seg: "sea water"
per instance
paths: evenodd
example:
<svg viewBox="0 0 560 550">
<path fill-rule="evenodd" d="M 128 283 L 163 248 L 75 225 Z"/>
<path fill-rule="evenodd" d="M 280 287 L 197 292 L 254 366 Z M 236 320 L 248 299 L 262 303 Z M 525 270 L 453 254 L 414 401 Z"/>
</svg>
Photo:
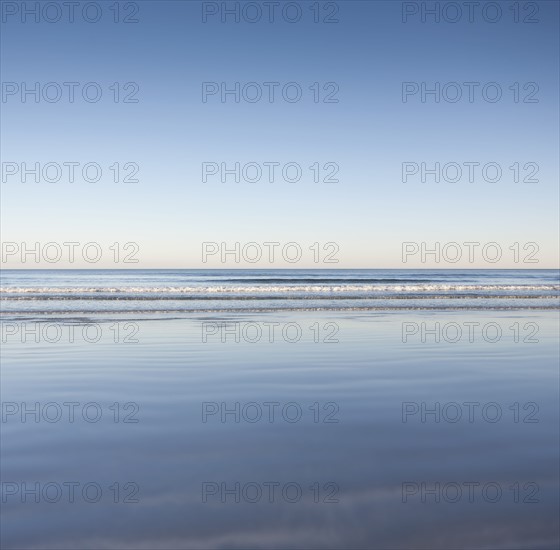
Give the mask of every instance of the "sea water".
<svg viewBox="0 0 560 550">
<path fill-rule="evenodd" d="M 254 270 L 54 271 L 3 271 L 2 276 L 1 437 L 2 547 L 63 549 L 340 548 L 380 549 L 453 548 L 558 548 L 558 487 L 559 279 L 556 271 Z"/>
</svg>

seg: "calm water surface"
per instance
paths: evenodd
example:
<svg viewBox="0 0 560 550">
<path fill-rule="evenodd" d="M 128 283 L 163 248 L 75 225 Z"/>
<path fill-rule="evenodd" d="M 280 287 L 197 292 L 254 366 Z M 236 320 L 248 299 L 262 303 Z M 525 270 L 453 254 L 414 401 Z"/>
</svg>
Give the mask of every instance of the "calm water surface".
<svg viewBox="0 0 560 550">
<path fill-rule="evenodd" d="M 171 549 L 230 548 L 364 548 L 389 549 L 507 548 L 546 549 L 558 547 L 558 381 L 558 310 L 554 303 L 554 272 L 432 275 L 380 274 L 245 274 L 193 275 L 142 272 L 136 278 L 91 272 L 79 281 L 68 272 L 54 274 L 11 272 L 1 278 L 3 293 L 26 297 L 3 300 L 1 394 L 2 548 L 95 549 L 146 548 Z M 227 300 L 216 300 L 216 311 L 198 311 L 199 303 L 178 299 L 180 312 L 170 313 L 160 295 L 192 292 L 183 289 L 228 287 L 227 292 L 257 296 L 247 286 L 268 288 L 264 307 L 230 312 Z M 437 309 L 429 294 L 451 293 L 455 303 L 468 291 L 481 306 L 480 294 L 503 294 L 487 307 Z M 389 301 L 408 302 L 397 293 L 418 295 L 427 308 L 377 308 L 378 294 L 390 293 Z M 315 290 L 319 287 L 357 287 L 368 296 L 347 301 L 361 306 L 338 306 L 339 298 L 318 298 L 314 294 L 354 293 L 358 290 Z M 142 314 L 129 308 L 128 295 L 150 295 Z M 502 307 L 495 302 L 523 300 L 533 292 L 538 306 Z M 296 302 L 301 298 L 330 306 L 309 311 Z M 123 299 L 93 298 L 89 294 L 103 294 L 109 290 Z M 268 299 L 274 293 L 298 293 L 298 298 Z M 88 293 L 78 301 L 67 296 Z"/>
</svg>

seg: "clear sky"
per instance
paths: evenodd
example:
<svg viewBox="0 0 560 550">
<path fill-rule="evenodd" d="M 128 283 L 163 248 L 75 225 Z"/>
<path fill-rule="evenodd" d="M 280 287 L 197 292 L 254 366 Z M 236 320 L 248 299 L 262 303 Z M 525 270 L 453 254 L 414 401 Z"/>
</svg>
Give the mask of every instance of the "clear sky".
<svg viewBox="0 0 560 550">
<path fill-rule="evenodd" d="M 515 22 L 514 2 L 499 2 L 503 13 L 499 19 L 485 1 L 473 7 L 472 23 L 462 1 L 464 13 L 457 23 L 445 21 L 456 16 L 451 10 L 437 23 L 429 13 L 423 23 L 421 10 L 435 2 L 343 1 L 328 4 L 299 1 L 301 20 L 290 24 L 282 14 L 282 1 L 271 23 L 264 4 L 262 19 L 250 24 L 244 16 L 257 18 L 255 4 L 227 2 L 227 8 L 241 7 L 239 24 L 229 15 L 221 22 L 221 2 L 176 1 L 121 2 L 120 18 L 138 19 L 137 23 L 114 23 L 114 2 L 100 2 L 101 20 L 85 22 L 80 5 L 71 24 L 65 12 L 57 23 L 55 10 L 21 22 L 21 3 L 2 2 L 1 46 L 2 114 L 2 242 L 27 243 L 99 242 L 104 254 L 98 264 L 34 261 L 30 255 L 23 264 L 16 252 L 2 267 L 261 267 L 438 267 L 433 261 L 423 264 L 419 253 L 402 264 L 402 242 L 432 243 L 497 242 L 504 253 L 501 261 L 491 265 L 478 253 L 473 264 L 463 259 L 457 264 L 441 263 L 439 267 L 556 267 L 558 262 L 558 101 L 559 29 L 558 1 L 531 2 L 539 12 L 518 3 L 520 22 Z M 231 254 L 222 265 L 217 254 L 202 263 L 202 242 L 233 243 L 298 242 L 305 252 L 300 263 L 235 263 Z M 281 163 L 274 181 L 235 181 L 230 174 L 222 184 L 219 174 L 201 178 L 203 162 L 220 164 Z M 422 180 L 419 174 L 402 179 L 402 163 L 479 163 L 472 183 L 465 165 L 459 182 Z M 64 172 L 59 181 L 21 182 L 22 162 L 30 168 L 36 163 L 80 162 L 73 184 Z M 214 94 L 201 99 L 204 81 L 229 87 L 257 82 L 264 98 L 255 102 Z M 455 86 L 448 86 L 439 102 L 414 92 L 403 103 L 402 82 L 425 84 L 459 82 L 464 96 L 454 103 Z M 109 247 L 114 243 L 138 243 L 137 264 L 115 264 Z M 310 245 L 337 242 L 339 264 L 314 264 Z M 523 259 L 525 242 L 538 243 L 538 264 L 515 263 L 509 247 L 518 242 Z M 22 82 L 32 89 L 36 81 L 48 98 L 56 98 L 56 82 L 63 91 L 62 99 L 50 101 L 28 94 L 22 103 Z M 282 86 L 290 81 L 302 86 L 302 99 L 293 103 L 282 99 Z M 82 166 L 90 161 L 102 167 L 101 180 L 89 183 L 81 177 Z M 500 181 L 484 181 L 479 168 L 492 161 L 503 169 Z M 286 181 L 281 174 L 283 164 L 294 162 L 303 168 L 300 181 Z M 103 95 L 98 102 L 85 101 L 81 94 L 86 82 L 98 83 Z M 499 83 L 503 94 L 498 102 L 483 99 L 482 90 L 487 82 Z M 519 163 L 522 181 L 538 164 L 537 182 L 514 182 L 513 163 Z M 336 182 L 314 182 L 313 163 L 319 163 L 321 181 L 337 164 Z M 138 165 L 137 182 L 113 182 L 118 161 L 120 181 Z M 278 82 L 274 102 L 268 102 L 266 82 Z M 77 82 L 75 102 L 69 103 L 66 82 Z M 471 103 L 465 82 L 477 82 Z M 253 99 L 257 86 L 245 88 L 248 97 Z M 297 18 L 297 9 L 291 6 L 286 17 Z M 334 104 L 322 101 L 336 90 Z M 488 98 L 494 97 L 495 87 L 484 88 Z M 519 83 L 519 102 L 514 102 L 515 83 Z M 403 9 L 411 13 L 403 23 Z M 114 100 L 116 82 L 120 101 Z M 139 102 L 122 102 L 126 96 Z"/>
</svg>

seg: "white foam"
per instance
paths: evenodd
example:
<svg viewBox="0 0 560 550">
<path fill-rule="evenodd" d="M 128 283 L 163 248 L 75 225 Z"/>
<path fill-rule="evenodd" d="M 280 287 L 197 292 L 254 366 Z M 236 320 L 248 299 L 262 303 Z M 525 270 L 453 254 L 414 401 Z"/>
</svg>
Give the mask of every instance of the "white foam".
<svg viewBox="0 0 560 550">
<path fill-rule="evenodd" d="M 142 294 L 146 295 L 161 294 L 202 294 L 206 295 L 221 294 L 280 294 L 303 293 L 310 294 L 333 293 L 365 293 L 388 292 L 402 293 L 419 292 L 470 292 L 483 291 L 487 292 L 502 291 L 560 291 L 560 285 L 475 285 L 453 284 L 415 284 L 401 285 L 397 284 L 331 285 L 296 285 L 255 285 L 231 286 L 227 285 L 160 287 L 25 287 L 0 287 L 0 293 L 9 294 L 96 294 L 100 293 L 109 294 Z"/>
</svg>

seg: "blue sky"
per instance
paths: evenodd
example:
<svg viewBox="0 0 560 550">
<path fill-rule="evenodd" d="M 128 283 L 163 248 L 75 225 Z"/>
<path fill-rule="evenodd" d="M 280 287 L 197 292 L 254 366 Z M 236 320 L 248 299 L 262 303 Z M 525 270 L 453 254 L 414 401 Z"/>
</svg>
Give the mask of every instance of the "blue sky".
<svg viewBox="0 0 560 550">
<path fill-rule="evenodd" d="M 1 81 L 5 83 L 64 82 L 98 82 L 104 94 L 99 102 L 23 102 L 17 92 L 2 99 L 2 163 L 95 162 L 104 169 L 101 181 L 22 182 L 18 173 L 2 182 L 2 242 L 99 242 L 105 254 L 99 264 L 22 263 L 13 258 L 2 267 L 247 267 L 251 264 L 202 263 L 202 242 L 298 242 L 304 250 L 314 243 L 338 243 L 338 265 L 314 264 L 310 252 L 296 265 L 281 262 L 252 264 L 256 267 L 438 267 L 413 258 L 402 264 L 402 242 L 498 242 L 505 258 L 492 266 L 478 255 L 474 263 L 443 264 L 439 267 L 555 267 L 558 262 L 558 2 L 538 2 L 537 24 L 513 22 L 512 2 L 501 2 L 503 16 L 495 23 L 486 22 L 476 9 L 474 22 L 421 22 L 419 14 L 402 23 L 402 2 L 338 1 L 338 24 L 313 23 L 312 2 L 301 2 L 302 20 L 291 24 L 279 17 L 272 23 L 225 20 L 213 15 L 202 23 L 202 1 L 139 1 L 138 23 L 113 23 L 112 2 L 100 2 L 102 19 L 90 24 L 78 15 L 75 22 L 21 22 L 19 13 L 2 22 Z M 298 82 L 304 94 L 299 102 L 220 102 L 216 95 L 202 103 L 202 83 Z M 296 162 L 304 169 L 301 181 L 221 182 L 217 176 L 202 183 L 202 163 Z M 478 175 L 474 182 L 421 182 L 418 177 L 401 180 L 402 163 L 497 162 L 504 172 L 500 181 L 491 184 Z M 502 100 L 491 104 L 476 93 L 474 102 L 420 101 L 417 95 L 402 103 L 401 83 L 497 82 L 503 90 Z M 107 248 L 113 243 L 138 242 L 138 265 L 116 265 Z M 508 248 L 515 243 L 537 242 L 539 264 L 525 265 L 514 262 Z M 339 166 L 338 183 L 314 183 L 309 165 L 333 162 Z M 134 83 L 138 84 L 137 103 L 114 103 L 109 85 L 115 84 Z M 338 103 L 315 103 L 308 85 L 336 82 Z M 515 183 L 509 165 L 538 163 L 538 183 Z M 138 183 L 112 182 L 114 162 L 138 164 Z M 537 103 L 513 102 L 511 84 L 538 83 Z M 331 8 L 321 3 L 321 17 Z"/>
</svg>

